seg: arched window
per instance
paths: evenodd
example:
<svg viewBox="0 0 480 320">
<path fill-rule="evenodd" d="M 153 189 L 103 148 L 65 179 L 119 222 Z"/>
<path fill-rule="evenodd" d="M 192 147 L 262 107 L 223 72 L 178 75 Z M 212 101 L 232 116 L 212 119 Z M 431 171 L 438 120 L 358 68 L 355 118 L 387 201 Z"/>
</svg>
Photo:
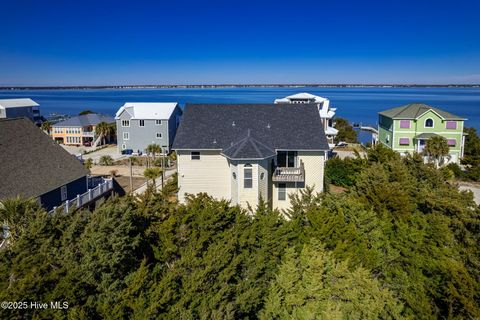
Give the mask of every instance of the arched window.
<svg viewBox="0 0 480 320">
<path fill-rule="evenodd" d="M 425 127 L 432 128 L 434 125 L 433 119 L 429 118 L 425 120 Z"/>
</svg>

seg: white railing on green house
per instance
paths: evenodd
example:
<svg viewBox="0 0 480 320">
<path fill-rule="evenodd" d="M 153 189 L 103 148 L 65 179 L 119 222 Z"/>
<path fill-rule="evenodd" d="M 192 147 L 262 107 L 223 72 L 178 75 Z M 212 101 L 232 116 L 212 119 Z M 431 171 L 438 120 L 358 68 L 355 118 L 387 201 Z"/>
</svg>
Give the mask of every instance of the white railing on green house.
<svg viewBox="0 0 480 320">
<path fill-rule="evenodd" d="M 50 214 L 57 213 L 68 213 L 74 210 L 82 207 L 102 196 L 106 193 L 111 191 L 113 188 L 113 179 L 103 179 L 103 182 L 99 184 L 95 187 L 82 194 L 77 195 L 77 197 L 66 201 L 59 206 L 54 208 L 49 212 Z"/>
</svg>

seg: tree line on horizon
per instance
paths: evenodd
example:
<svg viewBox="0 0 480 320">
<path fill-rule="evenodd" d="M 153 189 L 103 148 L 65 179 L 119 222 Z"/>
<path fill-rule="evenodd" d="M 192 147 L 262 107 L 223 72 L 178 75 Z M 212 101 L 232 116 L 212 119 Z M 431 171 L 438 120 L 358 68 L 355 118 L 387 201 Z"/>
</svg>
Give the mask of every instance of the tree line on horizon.
<svg viewBox="0 0 480 320">
<path fill-rule="evenodd" d="M 70 307 L 65 310 L 0 310 L 0 318 L 73 319 L 420 319 L 474 319 L 480 317 L 480 209 L 470 192 L 462 191 L 444 175 L 446 171 L 424 163 L 419 156 L 401 157 L 391 150 L 378 146 L 368 150 L 367 158 L 357 159 L 345 192 L 316 194 L 309 188 L 291 198 L 292 207 L 284 213 L 269 209 L 264 201 L 251 211 L 212 198 L 205 194 L 190 196 L 186 204 L 178 204 L 173 196 L 177 190 L 175 181 L 170 181 L 161 192 L 150 191 L 140 197 L 114 197 L 92 211 L 81 210 L 69 215 L 49 215 L 34 202 L 15 199 L 6 202 L 0 212 L 0 219 L 7 222 L 11 230 L 10 245 L 0 252 L 0 301 L 67 301 Z"/>
</svg>

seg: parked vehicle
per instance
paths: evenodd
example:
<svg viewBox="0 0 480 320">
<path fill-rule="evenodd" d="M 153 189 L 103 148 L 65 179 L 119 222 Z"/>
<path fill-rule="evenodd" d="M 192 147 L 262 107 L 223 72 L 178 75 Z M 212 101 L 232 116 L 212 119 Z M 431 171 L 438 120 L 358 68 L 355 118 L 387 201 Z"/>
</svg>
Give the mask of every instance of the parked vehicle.
<svg viewBox="0 0 480 320">
<path fill-rule="evenodd" d="M 124 155 L 131 155 L 133 154 L 133 150 L 131 149 L 125 149 L 124 151 L 123 149 L 121 153 Z"/>
</svg>

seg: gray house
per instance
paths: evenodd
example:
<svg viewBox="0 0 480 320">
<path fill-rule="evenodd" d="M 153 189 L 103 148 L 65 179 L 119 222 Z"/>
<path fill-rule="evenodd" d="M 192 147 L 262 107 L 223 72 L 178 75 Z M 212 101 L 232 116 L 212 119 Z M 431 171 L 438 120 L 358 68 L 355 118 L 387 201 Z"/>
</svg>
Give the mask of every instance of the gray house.
<svg viewBox="0 0 480 320">
<path fill-rule="evenodd" d="M 11 118 L 26 117 L 28 118 L 37 124 L 41 124 L 41 118 L 39 108 L 39 104 L 28 98 L 22 98 L 18 99 L 0 99 L 0 118 Z"/>
<path fill-rule="evenodd" d="M 179 124 L 182 111 L 177 103 L 156 103 L 134 102 L 130 102 L 124 104 L 117 112 L 115 117 L 117 129 L 117 140 L 119 151 L 129 149 L 144 152 L 149 144 L 159 144 L 166 153 L 169 153 Z"/>
</svg>

